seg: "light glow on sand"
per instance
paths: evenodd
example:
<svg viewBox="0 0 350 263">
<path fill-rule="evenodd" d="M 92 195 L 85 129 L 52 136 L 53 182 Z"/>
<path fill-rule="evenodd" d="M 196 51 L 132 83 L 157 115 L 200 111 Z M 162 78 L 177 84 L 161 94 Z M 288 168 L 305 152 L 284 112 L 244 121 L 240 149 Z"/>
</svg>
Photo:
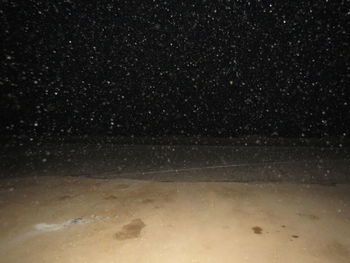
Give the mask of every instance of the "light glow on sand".
<svg viewBox="0 0 350 263">
<path fill-rule="evenodd" d="M 40 177 L 40 178 L 4 179 L 1 185 L 7 185 L 14 190 L 1 192 L 2 207 L 0 214 L 2 224 L 0 226 L 1 262 L 29 262 L 73 262 L 77 263 L 114 262 L 128 263 L 133 262 L 208 262 L 270 262 L 347 262 L 349 255 L 350 239 L 349 207 L 350 198 L 349 185 L 340 185 L 335 187 L 297 184 L 266 184 L 215 182 L 157 182 L 119 179 L 107 180 L 66 177 Z"/>
</svg>

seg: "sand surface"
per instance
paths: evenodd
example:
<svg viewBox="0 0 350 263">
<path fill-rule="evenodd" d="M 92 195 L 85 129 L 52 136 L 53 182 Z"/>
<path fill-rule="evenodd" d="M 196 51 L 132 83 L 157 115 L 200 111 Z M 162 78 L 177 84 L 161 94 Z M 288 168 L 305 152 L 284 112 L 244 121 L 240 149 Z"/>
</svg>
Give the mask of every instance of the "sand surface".
<svg viewBox="0 0 350 263">
<path fill-rule="evenodd" d="M 0 184 L 0 262 L 12 263 L 17 262 L 39 263 L 44 262 L 105 263 L 116 262 L 121 263 L 196 262 L 200 263 L 243 262 L 292 262 L 350 262 L 350 185 L 323 186 L 300 184 L 266 184 L 218 182 L 158 182 L 118 179 L 108 180 L 74 177 L 31 177 L 19 179 L 1 179 Z"/>
</svg>

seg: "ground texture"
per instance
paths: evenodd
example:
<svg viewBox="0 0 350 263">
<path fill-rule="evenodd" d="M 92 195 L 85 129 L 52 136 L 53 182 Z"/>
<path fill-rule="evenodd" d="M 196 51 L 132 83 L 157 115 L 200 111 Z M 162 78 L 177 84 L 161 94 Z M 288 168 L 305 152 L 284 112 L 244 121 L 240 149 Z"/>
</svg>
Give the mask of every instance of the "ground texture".
<svg viewBox="0 0 350 263">
<path fill-rule="evenodd" d="M 79 177 L 49 177 L 43 176 L 12 179 L 1 179 L 0 184 L 0 262 L 12 263 L 19 262 L 38 263 L 45 262 L 104 263 L 183 262 L 214 263 L 229 262 L 319 262 L 350 262 L 350 186 L 346 184 L 333 186 L 322 186 L 318 185 L 277 183 L 193 182 L 163 182 L 117 179 L 98 179 Z"/>
</svg>

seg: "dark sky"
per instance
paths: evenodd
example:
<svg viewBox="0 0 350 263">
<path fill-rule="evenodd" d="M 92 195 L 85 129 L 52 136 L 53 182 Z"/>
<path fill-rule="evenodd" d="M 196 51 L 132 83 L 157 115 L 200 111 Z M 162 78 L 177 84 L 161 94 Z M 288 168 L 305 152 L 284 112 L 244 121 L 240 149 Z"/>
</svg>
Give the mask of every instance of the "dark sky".
<svg viewBox="0 0 350 263">
<path fill-rule="evenodd" d="M 250 134 L 289 136 L 348 136 L 350 132 L 350 65 L 349 30 L 350 10 L 346 1 L 185 1 L 95 1 L 79 1 L 75 0 L 57 1 L 15 1 L 3 0 L 1 4 L 1 39 L 2 43 L 0 85 L 1 134 L 52 135 L 77 135 L 81 134 L 154 136 L 167 135 L 240 136 Z"/>
</svg>

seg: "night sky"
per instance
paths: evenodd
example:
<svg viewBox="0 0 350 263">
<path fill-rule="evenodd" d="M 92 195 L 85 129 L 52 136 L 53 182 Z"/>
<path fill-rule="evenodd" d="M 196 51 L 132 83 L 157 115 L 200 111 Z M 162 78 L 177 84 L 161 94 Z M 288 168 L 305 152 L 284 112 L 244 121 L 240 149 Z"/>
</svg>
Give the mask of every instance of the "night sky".
<svg viewBox="0 0 350 263">
<path fill-rule="evenodd" d="M 81 135 L 119 135 L 134 136 L 198 135 L 218 137 L 252 135 L 293 137 L 350 136 L 350 49 L 349 45 L 350 17 L 349 5 L 344 1 L 196 1 L 131 1 L 79 1 L 75 0 L 57 1 L 15 1 L 3 0 L 0 9 L 1 24 L 0 105 L 0 135 L 52 136 Z"/>
</svg>

